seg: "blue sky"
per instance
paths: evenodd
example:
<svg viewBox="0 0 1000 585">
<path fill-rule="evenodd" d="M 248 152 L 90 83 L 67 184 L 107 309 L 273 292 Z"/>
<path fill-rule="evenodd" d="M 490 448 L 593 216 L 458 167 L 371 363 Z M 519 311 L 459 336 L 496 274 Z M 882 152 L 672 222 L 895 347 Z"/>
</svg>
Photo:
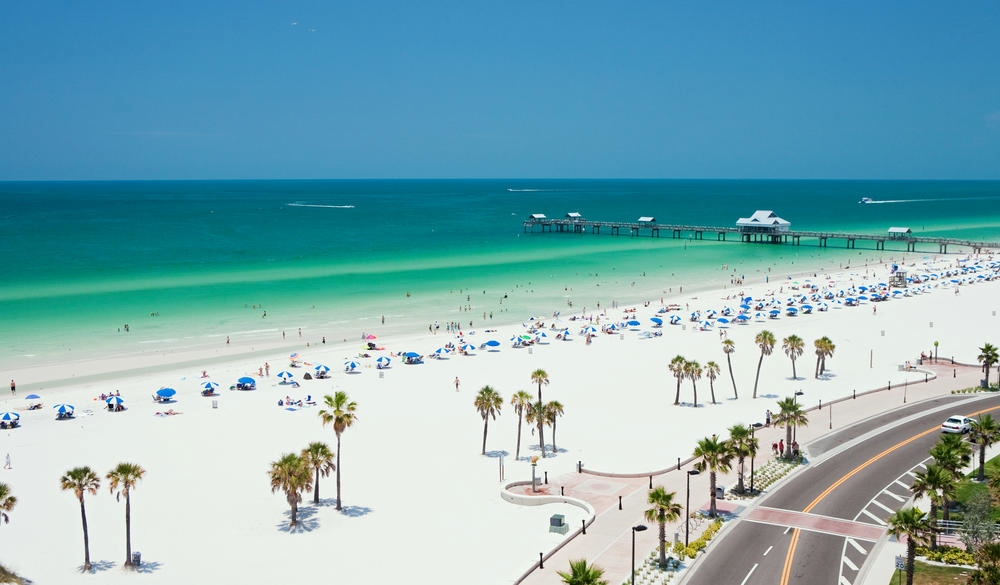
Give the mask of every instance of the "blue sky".
<svg viewBox="0 0 1000 585">
<path fill-rule="evenodd" d="M 482 177 L 1000 179 L 1000 4 L 994 0 L 954 2 L 626 2 L 558 1 L 286 2 L 200 1 L 145 2 L 16 0 L 0 4 L 0 180 L 41 179 L 361 178 Z"/>
</svg>

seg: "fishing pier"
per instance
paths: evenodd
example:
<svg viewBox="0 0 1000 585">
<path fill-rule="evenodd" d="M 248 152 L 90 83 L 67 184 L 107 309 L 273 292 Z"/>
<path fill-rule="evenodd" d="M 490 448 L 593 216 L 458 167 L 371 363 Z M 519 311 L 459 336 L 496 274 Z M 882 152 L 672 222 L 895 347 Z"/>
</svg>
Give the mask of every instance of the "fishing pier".
<svg viewBox="0 0 1000 585">
<path fill-rule="evenodd" d="M 857 241 L 874 241 L 876 250 L 885 250 L 886 241 L 895 244 L 905 244 L 907 252 L 917 252 L 918 243 L 923 247 L 936 245 L 940 254 L 947 253 L 949 245 L 968 249 L 977 254 L 986 249 L 1000 249 L 1000 242 L 991 242 L 942 237 L 914 236 L 908 227 L 892 227 L 884 234 L 791 230 L 789 222 L 778 217 L 770 210 L 758 210 L 750 218 L 740 218 L 734 226 L 716 226 L 658 223 L 654 217 L 641 217 L 634 221 L 605 221 L 584 219 L 578 212 L 567 213 L 564 218 L 549 218 L 542 214 L 533 214 L 523 222 L 524 232 L 558 232 L 584 234 L 629 235 L 633 237 L 647 236 L 657 238 L 667 236 L 677 239 L 705 240 L 705 234 L 714 234 L 717 241 L 727 241 L 728 236 L 739 237 L 741 242 L 801 245 L 802 239 L 815 240 L 819 247 L 827 247 L 830 240 L 843 240 L 847 249 L 855 249 Z"/>
</svg>

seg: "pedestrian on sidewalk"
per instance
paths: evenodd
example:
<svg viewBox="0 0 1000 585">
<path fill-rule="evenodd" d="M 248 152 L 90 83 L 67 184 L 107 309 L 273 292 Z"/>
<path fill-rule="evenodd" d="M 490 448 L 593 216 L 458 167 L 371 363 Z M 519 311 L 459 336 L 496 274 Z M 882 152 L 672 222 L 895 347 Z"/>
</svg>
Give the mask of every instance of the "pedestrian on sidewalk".
<svg viewBox="0 0 1000 585">
<path fill-rule="evenodd" d="M 783 455 L 784 453 L 785 447 L 783 439 L 779 439 L 779 455 Z"/>
</svg>

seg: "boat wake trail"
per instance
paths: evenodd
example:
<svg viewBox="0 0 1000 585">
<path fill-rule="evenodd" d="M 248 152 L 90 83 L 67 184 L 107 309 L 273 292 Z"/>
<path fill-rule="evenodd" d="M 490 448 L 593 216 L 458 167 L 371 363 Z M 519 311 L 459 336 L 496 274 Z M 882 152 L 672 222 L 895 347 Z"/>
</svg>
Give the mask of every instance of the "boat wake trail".
<svg viewBox="0 0 1000 585">
<path fill-rule="evenodd" d="M 962 201 L 991 200 L 1000 199 L 1000 196 L 985 196 L 983 197 L 965 197 L 943 198 L 908 199 L 890 200 L 871 200 L 865 201 L 865 204 L 889 204 L 912 203 L 946 202 Z"/>
<path fill-rule="evenodd" d="M 300 207 L 324 208 L 345 209 L 352 209 L 356 207 L 353 205 L 340 205 L 318 204 L 303 202 L 293 202 L 287 204 L 287 206 Z"/>
</svg>

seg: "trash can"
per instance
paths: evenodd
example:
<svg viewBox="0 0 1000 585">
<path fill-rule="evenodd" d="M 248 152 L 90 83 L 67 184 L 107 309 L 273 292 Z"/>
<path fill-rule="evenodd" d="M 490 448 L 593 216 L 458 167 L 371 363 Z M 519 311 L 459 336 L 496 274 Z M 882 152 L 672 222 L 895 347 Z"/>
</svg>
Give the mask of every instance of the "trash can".
<svg viewBox="0 0 1000 585">
<path fill-rule="evenodd" d="M 725 487 L 723 486 L 717 486 L 715 491 L 715 495 L 716 499 L 724 499 L 725 497 Z"/>
<path fill-rule="evenodd" d="M 141 552 L 137 551 L 133 551 L 132 554 L 132 564 L 136 566 L 140 566 L 141 564 Z"/>
<path fill-rule="evenodd" d="M 549 532 L 553 532 L 562 534 L 566 534 L 568 531 L 568 526 L 565 522 L 565 517 L 561 514 L 553 514 L 550 518 Z"/>
<path fill-rule="evenodd" d="M 212 407 L 213 409 L 217 409 L 218 407 L 218 401 L 214 399 L 213 399 L 212 403 Z"/>
</svg>

